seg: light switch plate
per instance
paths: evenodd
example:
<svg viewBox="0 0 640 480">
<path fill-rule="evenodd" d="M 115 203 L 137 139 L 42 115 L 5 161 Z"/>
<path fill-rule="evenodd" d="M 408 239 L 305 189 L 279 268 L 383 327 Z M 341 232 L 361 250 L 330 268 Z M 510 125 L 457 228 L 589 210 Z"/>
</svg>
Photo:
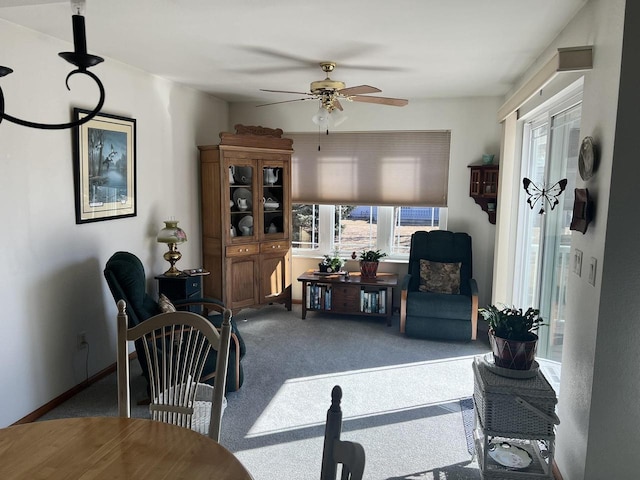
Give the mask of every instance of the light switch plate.
<svg viewBox="0 0 640 480">
<path fill-rule="evenodd" d="M 574 251 L 573 264 L 573 271 L 577 276 L 581 276 L 582 262 L 582 257 L 583 253 L 580 249 L 575 249 Z"/>
<path fill-rule="evenodd" d="M 588 283 L 592 285 L 593 286 L 595 286 L 597 270 L 597 259 L 593 257 L 590 258 L 588 277 Z"/>
</svg>

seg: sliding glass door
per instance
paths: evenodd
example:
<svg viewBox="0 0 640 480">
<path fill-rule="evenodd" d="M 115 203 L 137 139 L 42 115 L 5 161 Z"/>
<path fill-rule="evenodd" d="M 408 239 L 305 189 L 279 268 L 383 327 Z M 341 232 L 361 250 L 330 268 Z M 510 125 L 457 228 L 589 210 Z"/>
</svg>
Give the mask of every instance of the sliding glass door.
<svg viewBox="0 0 640 480">
<path fill-rule="evenodd" d="M 531 209 L 527 201 L 527 196 L 523 188 L 520 201 L 514 303 L 524 307 L 533 306 L 539 308 L 547 326 L 540 329 L 538 351 L 540 357 L 560 362 L 563 342 L 567 283 L 569 278 L 571 233 L 569 228 L 572 214 L 579 145 L 581 104 L 578 96 L 527 123 L 524 127 L 522 177 L 528 178 L 538 187 L 547 189 L 566 177 L 568 181 L 565 191 L 557 198 L 559 202 L 554 209 L 542 196 Z"/>
</svg>

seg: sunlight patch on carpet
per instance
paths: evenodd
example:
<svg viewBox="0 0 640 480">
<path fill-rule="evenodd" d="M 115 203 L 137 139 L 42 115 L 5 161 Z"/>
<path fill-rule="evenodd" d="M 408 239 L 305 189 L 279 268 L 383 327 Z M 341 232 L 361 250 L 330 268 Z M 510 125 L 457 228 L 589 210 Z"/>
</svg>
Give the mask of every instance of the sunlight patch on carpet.
<svg viewBox="0 0 640 480">
<path fill-rule="evenodd" d="M 344 421 L 380 416 L 394 419 L 413 418 L 422 414 L 439 414 L 433 408 L 443 407 L 446 413 L 458 408 L 457 401 L 473 389 L 473 380 L 466 367 L 472 363 L 473 356 L 461 357 L 350 371 L 291 379 L 283 384 L 247 433 L 248 438 L 325 424 L 327 410 L 330 404 L 330 392 L 334 385 L 340 385 L 343 391 L 342 408 Z"/>
</svg>

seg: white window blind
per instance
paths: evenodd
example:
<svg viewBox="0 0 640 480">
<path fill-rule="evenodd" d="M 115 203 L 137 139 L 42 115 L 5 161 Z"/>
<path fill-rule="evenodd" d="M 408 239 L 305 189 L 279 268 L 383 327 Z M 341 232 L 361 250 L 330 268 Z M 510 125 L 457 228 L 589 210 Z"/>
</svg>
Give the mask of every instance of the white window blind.
<svg viewBox="0 0 640 480">
<path fill-rule="evenodd" d="M 285 137 L 293 139 L 292 178 L 292 198 L 295 203 L 416 206 L 423 205 L 446 208 L 450 143 L 451 131 L 415 131 L 409 132 L 387 131 L 383 132 L 360 132 L 320 134 L 312 133 L 287 133 Z"/>
</svg>

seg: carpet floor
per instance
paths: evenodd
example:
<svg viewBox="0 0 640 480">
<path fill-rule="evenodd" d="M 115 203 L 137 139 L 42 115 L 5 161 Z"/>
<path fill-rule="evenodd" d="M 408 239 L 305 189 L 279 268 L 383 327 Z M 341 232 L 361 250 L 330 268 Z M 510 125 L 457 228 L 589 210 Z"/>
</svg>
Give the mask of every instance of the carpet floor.
<svg viewBox="0 0 640 480">
<path fill-rule="evenodd" d="M 361 442 L 366 452 L 365 480 L 381 480 L 480 479 L 477 463 L 472 457 L 473 445 L 468 443 L 469 399 L 473 392 L 473 376 L 471 365 L 474 357 L 490 350 L 482 332 L 476 342 L 440 342 L 407 338 L 399 333 L 397 314 L 390 328 L 383 319 L 310 313 L 302 321 L 300 305 L 294 305 L 293 312 L 288 312 L 281 306 L 242 310 L 234 317 L 247 345 L 247 354 L 243 361 L 245 380 L 241 390 L 227 394 L 228 404 L 222 420 L 221 443 L 233 452 L 252 474 L 255 480 L 311 480 L 319 477 L 322 454 L 324 427 L 332 386 L 342 386 L 343 439 Z M 117 386 L 114 374 L 98 382 L 41 418 L 43 420 L 72 416 L 117 415 Z M 132 366 L 134 382 L 132 388 L 133 403 L 145 396 L 143 381 L 136 360 Z M 132 416 L 149 417 L 146 407 L 132 405 Z"/>
</svg>

